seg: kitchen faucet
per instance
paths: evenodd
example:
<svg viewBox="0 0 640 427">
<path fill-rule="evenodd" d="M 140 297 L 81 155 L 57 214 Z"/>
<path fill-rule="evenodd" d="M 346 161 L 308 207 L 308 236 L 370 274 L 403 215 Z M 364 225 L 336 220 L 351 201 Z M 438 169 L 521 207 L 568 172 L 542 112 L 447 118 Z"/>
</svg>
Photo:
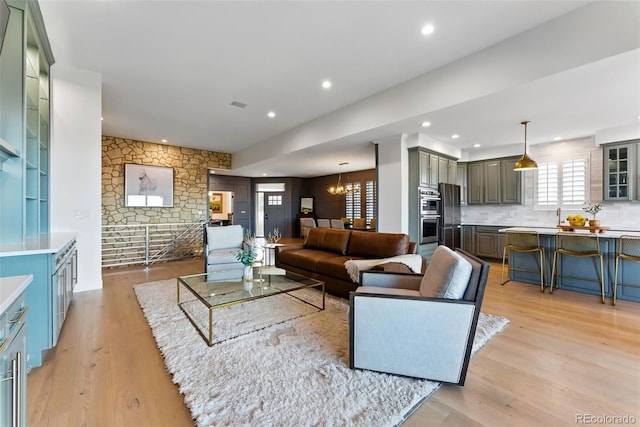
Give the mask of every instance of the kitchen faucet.
<svg viewBox="0 0 640 427">
<path fill-rule="evenodd" d="M 558 218 L 557 226 L 558 225 L 560 225 L 562 221 L 561 218 L 561 209 L 559 206 L 556 210 L 556 215 Z"/>
</svg>

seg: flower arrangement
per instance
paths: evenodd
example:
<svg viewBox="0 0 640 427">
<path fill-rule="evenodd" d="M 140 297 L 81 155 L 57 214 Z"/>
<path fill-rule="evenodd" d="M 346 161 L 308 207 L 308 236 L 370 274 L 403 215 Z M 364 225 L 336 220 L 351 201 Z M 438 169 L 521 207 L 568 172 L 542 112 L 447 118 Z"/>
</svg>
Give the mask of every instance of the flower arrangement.
<svg viewBox="0 0 640 427">
<path fill-rule="evenodd" d="M 593 215 L 593 219 L 595 219 L 598 212 L 601 211 L 604 206 L 604 202 L 600 202 L 593 204 L 589 204 L 581 209 L 584 211 Z"/>
<path fill-rule="evenodd" d="M 234 255 L 236 259 L 240 261 L 243 265 L 247 266 L 251 266 L 254 261 L 255 261 L 257 257 L 257 253 L 250 248 L 246 249 L 238 250 Z"/>
</svg>

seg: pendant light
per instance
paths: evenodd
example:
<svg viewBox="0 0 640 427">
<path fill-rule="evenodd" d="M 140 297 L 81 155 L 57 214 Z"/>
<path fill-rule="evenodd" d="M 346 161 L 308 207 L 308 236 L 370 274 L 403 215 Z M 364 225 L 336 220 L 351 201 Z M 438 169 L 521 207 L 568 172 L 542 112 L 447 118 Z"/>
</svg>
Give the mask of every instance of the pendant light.
<svg viewBox="0 0 640 427">
<path fill-rule="evenodd" d="M 515 163 L 513 171 L 520 171 L 533 170 L 538 168 L 537 163 L 527 155 L 527 125 L 531 121 L 524 121 L 520 123 L 524 126 L 525 130 L 524 143 L 524 153 L 522 157 Z"/>
<path fill-rule="evenodd" d="M 337 184 L 326 189 L 332 195 L 345 195 L 353 192 L 353 188 L 349 185 L 343 186 L 341 180 L 341 170 L 343 165 L 347 165 L 349 162 L 343 162 L 339 164 L 340 168 Z"/>
</svg>

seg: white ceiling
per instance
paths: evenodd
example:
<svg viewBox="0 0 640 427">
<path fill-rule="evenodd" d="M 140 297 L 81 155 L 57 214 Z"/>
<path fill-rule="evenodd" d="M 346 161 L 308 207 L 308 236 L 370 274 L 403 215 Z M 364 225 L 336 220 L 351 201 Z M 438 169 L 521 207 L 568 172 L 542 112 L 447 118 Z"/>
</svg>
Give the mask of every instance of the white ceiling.
<svg viewBox="0 0 640 427">
<path fill-rule="evenodd" d="M 566 51 L 566 57 L 584 55 L 583 49 L 606 52 L 574 66 L 560 65 L 525 81 L 515 79 L 513 83 L 472 99 L 451 100 L 444 108 L 433 108 L 403 116 L 402 108 L 385 112 L 378 123 L 371 119 L 365 128 L 330 139 L 312 131 L 324 122 L 332 126 L 355 117 L 341 114 L 365 103 L 376 104 L 377 111 L 385 109 L 385 94 L 412 88 L 411 83 L 500 45 L 506 45 L 520 36 L 526 43 L 510 46 L 514 58 L 523 58 L 527 50 L 552 49 L 558 40 L 550 36 L 554 20 L 581 14 L 594 4 L 580 1 L 146 1 L 77 1 L 39 0 L 56 62 L 99 72 L 103 80 L 103 134 L 168 144 L 232 153 L 241 162 L 231 173 L 250 176 L 315 176 L 337 172 L 340 161 L 351 162 L 343 171 L 374 168 L 372 140 L 395 134 L 422 132 L 432 139 L 466 150 L 478 143 L 485 147 L 522 143 L 521 120 L 530 120 L 529 141 L 535 144 L 561 136 L 565 139 L 593 135 L 596 131 L 631 124 L 640 114 L 640 10 L 626 39 L 633 42 L 620 43 L 619 24 L 598 9 L 603 21 L 596 29 L 577 25 L 566 37 L 579 48 Z M 580 37 L 590 31 L 600 33 L 603 46 L 581 46 Z M 437 30 L 427 38 L 420 34 L 421 25 L 432 22 Z M 323 79 L 331 79 L 334 87 L 324 91 L 320 85 Z M 229 105 L 235 100 L 249 105 L 243 110 Z M 421 121 L 429 119 L 431 128 L 420 128 Z M 277 112 L 274 119 L 266 117 L 269 110 Z M 458 84 L 463 89 L 469 83 L 467 78 Z M 462 136 L 451 141 L 453 132 Z M 616 8 L 612 1 L 603 7 Z"/>
</svg>

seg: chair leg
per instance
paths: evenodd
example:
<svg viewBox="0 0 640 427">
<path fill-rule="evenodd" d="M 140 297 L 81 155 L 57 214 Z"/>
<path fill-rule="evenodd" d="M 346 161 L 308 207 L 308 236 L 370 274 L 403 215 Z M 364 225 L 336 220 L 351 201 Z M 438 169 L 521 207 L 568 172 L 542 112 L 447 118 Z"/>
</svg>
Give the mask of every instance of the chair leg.
<svg viewBox="0 0 640 427">
<path fill-rule="evenodd" d="M 507 247 L 503 248 L 502 269 L 501 267 L 501 284 L 502 286 L 508 282 L 509 280 L 508 278 L 505 282 L 504 277 L 504 272 L 506 253 L 506 248 Z"/>
<path fill-rule="evenodd" d="M 615 305 L 616 303 L 617 291 L 617 287 L 618 271 L 619 261 L 620 257 L 616 256 L 615 268 L 614 277 L 613 290 L 612 305 L 616 306 Z"/>
<path fill-rule="evenodd" d="M 544 282 L 544 250 L 540 248 L 540 272 L 541 288 L 541 292 L 543 292 L 543 294 L 545 289 Z"/>
<path fill-rule="evenodd" d="M 600 261 L 600 267 L 601 265 L 600 274 L 601 296 L 601 301 L 604 305 L 605 303 L 605 291 L 604 287 L 603 268 L 603 255 L 599 253 Z"/>
<path fill-rule="evenodd" d="M 556 265 L 558 256 L 557 250 L 555 253 L 554 251 L 554 256 L 550 281 L 549 288 L 551 295 L 553 292 L 554 282 Z M 557 282 L 557 277 L 556 279 L 556 284 Z"/>
</svg>

